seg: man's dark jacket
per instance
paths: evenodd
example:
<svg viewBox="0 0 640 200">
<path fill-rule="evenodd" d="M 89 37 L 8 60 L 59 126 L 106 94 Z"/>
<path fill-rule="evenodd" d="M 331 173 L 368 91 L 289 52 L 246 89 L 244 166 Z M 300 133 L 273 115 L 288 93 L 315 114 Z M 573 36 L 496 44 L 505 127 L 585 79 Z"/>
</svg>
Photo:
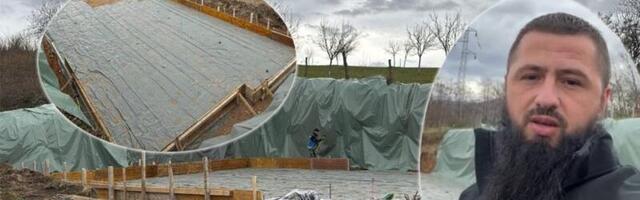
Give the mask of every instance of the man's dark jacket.
<svg viewBox="0 0 640 200">
<path fill-rule="evenodd" d="M 563 182 L 564 197 L 568 200 L 578 199 L 583 200 L 640 200 L 640 176 L 635 168 L 621 166 L 612 148 L 612 140 L 610 134 L 606 133 L 596 136 L 590 140 L 579 150 L 574 155 L 573 160 L 570 165 L 569 172 Z M 475 169 L 477 182 L 464 190 L 460 197 L 460 200 L 471 200 L 478 199 L 481 192 L 486 186 L 488 177 L 494 161 L 493 155 L 494 143 L 493 139 L 496 132 L 480 129 L 475 129 L 474 132 L 476 140 L 475 149 Z"/>
</svg>

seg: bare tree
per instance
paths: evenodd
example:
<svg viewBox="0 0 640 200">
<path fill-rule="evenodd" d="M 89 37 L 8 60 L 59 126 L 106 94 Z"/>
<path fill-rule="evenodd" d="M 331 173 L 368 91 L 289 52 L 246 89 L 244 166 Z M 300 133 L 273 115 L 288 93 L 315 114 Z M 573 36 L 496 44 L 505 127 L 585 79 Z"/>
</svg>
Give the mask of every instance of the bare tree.
<svg viewBox="0 0 640 200">
<path fill-rule="evenodd" d="M 459 12 L 454 13 L 456 14 L 448 13 L 441 17 L 437 13 L 433 12 L 429 15 L 430 21 L 427 25 L 429 31 L 434 34 L 439 43 L 441 48 L 444 50 L 445 54 L 449 54 L 448 53 L 454 44 L 455 41 L 464 29 L 464 23 L 463 23 Z"/>
<path fill-rule="evenodd" d="M 419 69 L 421 66 L 421 60 L 424 53 L 424 52 L 435 44 L 434 41 L 435 37 L 432 33 L 427 31 L 427 27 L 425 25 L 421 24 L 415 24 L 412 28 L 407 28 L 407 32 L 412 45 L 415 50 L 416 54 L 419 58 L 418 67 Z"/>
<path fill-rule="evenodd" d="M 413 46 L 411 42 L 411 41 L 408 40 L 403 43 L 404 57 L 403 67 L 406 67 L 406 64 L 407 58 L 411 53 L 413 50 Z"/>
<path fill-rule="evenodd" d="M 337 28 L 331 25 L 327 21 L 321 20 L 319 27 L 319 32 L 314 41 L 322 50 L 326 53 L 329 60 L 329 73 L 331 73 L 330 68 L 332 66 L 334 58 L 336 57 L 336 51 L 338 48 L 338 32 Z"/>
<path fill-rule="evenodd" d="M 37 45 L 37 42 L 43 34 L 49 21 L 53 18 L 62 5 L 63 0 L 52 0 L 48 1 L 43 1 L 42 5 L 38 8 L 32 11 L 28 19 L 29 25 L 25 31 L 29 37 L 32 41 L 32 44 Z"/>
<path fill-rule="evenodd" d="M 338 34 L 338 48 L 336 49 L 336 53 L 341 55 L 343 62 L 345 77 L 347 79 L 349 78 L 348 67 L 348 63 L 347 61 L 348 57 L 358 45 L 358 40 L 360 36 L 360 32 L 353 26 L 348 22 L 343 22 L 339 29 Z"/>
<path fill-rule="evenodd" d="M 401 48 L 401 44 L 397 41 L 389 41 L 387 48 L 385 48 L 385 51 L 391 54 L 393 59 L 393 66 L 396 66 L 396 55 L 400 52 Z"/>
<path fill-rule="evenodd" d="M 269 1 L 273 9 L 274 10 L 278 12 L 283 21 L 286 25 L 289 33 L 290 33 L 292 37 L 296 38 L 298 35 L 298 30 L 302 20 L 302 17 L 299 15 L 294 13 L 289 5 L 285 3 L 281 0 L 271 0 Z"/>
<path fill-rule="evenodd" d="M 634 0 L 621 0 L 617 8 L 612 13 L 606 14 L 600 14 L 604 22 L 617 34 L 628 51 L 631 58 L 635 63 L 635 67 L 637 71 L 640 71 L 640 1 Z M 614 92 L 612 104 L 614 115 L 618 116 L 622 113 L 626 113 L 627 116 L 634 116 L 638 113 L 640 113 L 640 94 L 638 90 L 637 81 L 633 75 L 636 72 L 631 68 L 628 73 L 623 73 L 616 76 L 626 76 L 624 77 L 611 77 L 615 80 L 612 84 L 613 88 L 619 91 Z M 634 111 L 628 112 L 624 112 L 622 108 L 616 108 L 616 104 L 621 104 L 615 102 L 624 102 L 622 101 L 633 102 L 634 105 L 623 105 L 633 108 Z M 629 84 L 633 86 L 632 89 L 622 92 L 623 88 L 616 88 L 616 80 L 617 81 L 624 81 L 628 83 L 617 83 L 618 84 Z M 626 95 L 630 97 L 617 97 L 615 96 L 623 96 Z M 630 74 L 632 76 L 625 77 Z"/>
</svg>

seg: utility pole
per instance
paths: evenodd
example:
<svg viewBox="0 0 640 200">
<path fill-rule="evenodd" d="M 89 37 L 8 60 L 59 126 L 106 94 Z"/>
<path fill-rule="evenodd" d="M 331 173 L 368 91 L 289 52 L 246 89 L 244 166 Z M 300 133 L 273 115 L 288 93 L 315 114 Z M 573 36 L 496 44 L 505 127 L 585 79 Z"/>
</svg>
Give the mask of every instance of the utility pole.
<svg viewBox="0 0 640 200">
<path fill-rule="evenodd" d="M 457 76 L 457 85 L 458 89 L 456 97 L 457 101 L 458 113 L 459 120 L 463 116 L 462 109 L 462 105 L 465 101 L 466 89 L 466 68 L 468 56 L 473 55 L 473 59 L 478 58 L 475 52 L 469 49 L 470 34 L 474 33 L 477 42 L 478 36 L 477 31 L 474 29 L 469 27 L 464 33 L 460 41 L 462 45 L 460 62 L 459 69 Z"/>
</svg>

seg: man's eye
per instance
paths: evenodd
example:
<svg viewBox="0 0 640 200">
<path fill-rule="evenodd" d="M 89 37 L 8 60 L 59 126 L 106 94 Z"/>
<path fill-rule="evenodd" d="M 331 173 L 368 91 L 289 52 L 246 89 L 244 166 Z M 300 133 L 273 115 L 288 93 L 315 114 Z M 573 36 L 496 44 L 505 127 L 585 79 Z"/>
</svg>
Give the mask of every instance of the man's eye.
<svg viewBox="0 0 640 200">
<path fill-rule="evenodd" d="M 521 79 L 522 80 L 538 80 L 539 78 L 540 77 L 536 74 L 526 74 L 522 76 Z"/>
<path fill-rule="evenodd" d="M 575 87 L 577 86 L 581 86 L 582 84 L 579 80 L 571 79 L 567 79 L 563 81 L 564 84 L 570 86 Z"/>
</svg>

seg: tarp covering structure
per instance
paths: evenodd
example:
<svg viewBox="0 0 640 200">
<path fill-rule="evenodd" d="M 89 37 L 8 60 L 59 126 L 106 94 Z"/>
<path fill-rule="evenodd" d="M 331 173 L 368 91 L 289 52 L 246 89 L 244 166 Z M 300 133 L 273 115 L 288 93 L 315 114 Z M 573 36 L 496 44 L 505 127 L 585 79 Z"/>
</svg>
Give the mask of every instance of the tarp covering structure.
<svg viewBox="0 0 640 200">
<path fill-rule="evenodd" d="M 319 156 L 330 157 L 349 157 L 352 168 L 363 168 L 375 170 L 416 170 L 418 158 L 418 141 L 429 89 L 429 85 L 409 84 L 397 84 L 387 85 L 386 80 L 380 77 L 374 78 L 350 80 L 340 80 L 325 78 L 308 79 L 298 77 L 291 94 L 278 112 L 271 117 L 269 121 L 261 125 L 259 123 L 267 117 L 263 115 L 235 125 L 230 135 L 211 139 L 203 142 L 202 147 L 210 145 L 216 146 L 226 142 L 227 138 L 240 137 L 244 139 L 228 144 L 226 152 L 228 157 L 309 157 L 309 151 L 306 146 L 308 138 L 314 128 L 319 128 L 321 135 L 325 137 L 324 143 L 320 145 Z M 252 132 L 246 132 L 255 127 L 259 128 Z"/>
<path fill-rule="evenodd" d="M 38 66 L 41 77 L 43 87 L 46 94 L 52 102 L 59 108 L 63 111 L 83 121 L 87 125 L 91 126 L 92 124 L 85 115 L 80 108 L 74 101 L 70 96 L 60 91 L 60 87 L 59 82 L 56 76 L 50 67 L 45 55 L 43 51 L 39 50 L 38 62 Z"/>
<path fill-rule="evenodd" d="M 81 0 L 72 0 L 66 4 L 50 23 L 47 34 L 56 47 L 59 55 L 67 61 L 87 92 L 97 111 L 117 144 L 149 150 L 159 150 L 194 123 L 226 96 L 243 83 L 255 87 L 262 81 L 274 75 L 294 58 L 295 50 L 291 47 L 225 22 L 169 0 L 121 0 L 102 5 L 90 5 Z"/>
<path fill-rule="evenodd" d="M 63 171 L 63 163 L 67 163 L 67 169 L 78 170 L 82 168 L 92 169 L 97 168 L 103 168 L 107 166 L 128 166 L 126 149 L 115 146 L 105 141 L 89 135 L 81 129 L 74 125 L 59 112 L 53 104 L 46 104 L 39 107 L 0 112 L 0 162 L 7 162 L 16 167 L 23 165 L 32 168 L 34 161 L 40 171 L 45 160 L 49 162 L 51 171 Z"/>
<path fill-rule="evenodd" d="M 459 182 L 467 183 L 471 183 L 475 182 L 475 166 L 474 157 L 475 137 L 473 133 L 473 129 L 452 129 L 447 132 L 438 146 L 436 166 L 432 172 L 445 177 L 449 177 Z"/>
<path fill-rule="evenodd" d="M 475 166 L 474 162 L 475 144 L 475 137 L 472 129 L 452 129 L 446 133 L 438 148 L 436 166 L 432 174 L 434 174 L 449 178 L 468 186 L 475 182 Z M 615 120 L 610 118 L 602 121 L 602 124 L 612 137 L 615 150 L 622 165 L 629 165 L 640 169 L 640 118 L 632 118 Z"/>
<path fill-rule="evenodd" d="M 409 84 L 398 84 L 386 85 L 384 78 L 375 78 L 359 80 L 311 79 L 297 78 L 288 98 L 283 98 L 287 92 L 279 89 L 273 102 L 284 101 L 280 107 L 271 107 L 262 115 L 236 125 L 231 135 L 218 138 L 214 141 L 209 141 L 200 149 L 178 152 L 145 151 L 147 162 L 165 163 L 170 160 L 175 162 L 198 161 L 204 156 L 214 159 L 249 157 L 307 157 L 306 141 L 312 129 L 318 127 L 326 138 L 326 143 L 321 144 L 320 156 L 349 158 L 352 167 L 365 168 L 372 170 L 416 170 L 419 152 L 418 144 L 429 85 Z M 61 171 L 63 161 L 69 164 L 67 169 L 72 170 L 104 168 L 108 166 L 123 167 L 137 163 L 142 155 L 142 151 L 110 143 L 88 134 L 70 122 L 53 105 L 49 104 L 41 107 L 10 111 L 0 113 L 0 162 L 8 162 L 17 167 L 23 163 L 42 162 L 47 159 L 53 170 Z M 291 84 L 293 77 L 289 77 L 282 87 Z"/>
</svg>

